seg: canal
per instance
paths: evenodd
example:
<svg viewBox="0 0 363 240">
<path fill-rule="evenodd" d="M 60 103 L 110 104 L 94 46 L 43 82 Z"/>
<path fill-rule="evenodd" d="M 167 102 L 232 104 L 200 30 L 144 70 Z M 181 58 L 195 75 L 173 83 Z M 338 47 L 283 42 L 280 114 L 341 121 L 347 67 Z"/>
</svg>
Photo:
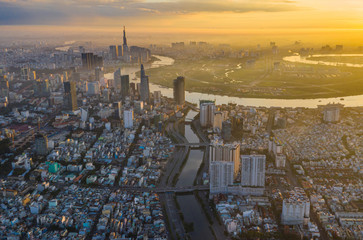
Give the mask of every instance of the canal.
<svg viewBox="0 0 363 240">
<path fill-rule="evenodd" d="M 184 217 L 184 221 L 189 224 L 193 222 L 193 231 L 189 233 L 192 239 L 214 239 L 214 238 L 209 227 L 209 222 L 204 214 L 201 206 L 196 198 L 193 193 L 186 195 L 178 195 L 177 200 Z M 188 157 L 177 182 L 175 186 L 192 186 L 196 177 L 199 167 L 203 160 L 204 151 L 199 149 L 190 149 Z M 184 132 L 182 132 L 187 140 L 191 143 L 200 142 L 199 138 L 196 134 L 191 127 L 190 123 L 198 113 L 194 111 L 189 111 L 185 118 Z"/>
</svg>

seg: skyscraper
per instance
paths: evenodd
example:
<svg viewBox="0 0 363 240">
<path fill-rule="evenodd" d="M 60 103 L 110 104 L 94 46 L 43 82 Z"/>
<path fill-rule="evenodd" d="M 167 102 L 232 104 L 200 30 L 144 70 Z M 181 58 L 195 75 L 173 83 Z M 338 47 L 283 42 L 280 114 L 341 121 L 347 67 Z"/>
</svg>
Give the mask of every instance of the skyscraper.
<svg viewBox="0 0 363 240">
<path fill-rule="evenodd" d="M 95 68 L 96 67 L 103 67 L 103 58 L 104 57 L 95 55 L 92 53 L 82 53 L 81 56 L 82 63 L 82 67 L 87 70 L 91 70 Z"/>
<path fill-rule="evenodd" d="M 95 81 L 99 82 L 104 76 L 103 70 L 104 69 L 100 67 L 96 67 L 95 70 Z"/>
<path fill-rule="evenodd" d="M 48 139 L 46 135 L 42 134 L 37 134 L 35 137 L 35 150 L 36 154 L 41 155 L 47 155 L 48 153 Z"/>
<path fill-rule="evenodd" d="M 121 89 L 121 70 L 119 67 L 114 73 L 114 85 L 115 89 L 119 92 Z"/>
<path fill-rule="evenodd" d="M 99 82 L 88 82 L 87 85 L 87 90 L 88 88 L 87 94 L 90 95 L 96 95 L 100 94 L 100 86 Z"/>
<path fill-rule="evenodd" d="M 64 106 L 66 110 L 74 111 L 77 110 L 77 100 L 76 87 L 76 83 L 74 82 L 64 82 Z"/>
<path fill-rule="evenodd" d="M 233 162 L 216 161 L 210 163 L 210 171 L 209 169 L 210 175 L 210 188 L 214 191 L 215 191 L 219 188 L 224 188 L 228 186 L 233 184 L 233 177 L 234 167 Z"/>
<path fill-rule="evenodd" d="M 233 174 L 234 178 L 236 178 L 239 172 L 240 166 L 240 146 L 238 143 L 228 144 L 223 144 L 223 142 L 213 141 L 209 147 L 209 159 L 210 163 L 215 162 L 232 162 L 234 167 L 234 171 Z"/>
<path fill-rule="evenodd" d="M 124 110 L 123 115 L 124 128 L 132 128 L 133 126 L 133 122 L 134 114 L 133 109 L 127 109 L 129 110 Z"/>
<path fill-rule="evenodd" d="M 284 198 L 283 202 L 283 206 L 282 210 L 281 219 L 282 224 L 287 225 L 294 225 L 303 224 L 305 220 L 309 221 L 308 220 L 310 216 L 310 202 L 308 197 L 303 189 L 301 188 L 296 187 L 295 189 L 288 192 L 287 197 Z"/>
<path fill-rule="evenodd" d="M 121 95 L 124 100 L 129 94 L 129 85 L 130 87 L 129 79 L 129 75 L 122 75 L 121 78 Z"/>
<path fill-rule="evenodd" d="M 202 127 L 206 127 L 213 126 L 214 118 L 214 114 L 216 110 L 216 107 L 214 102 L 205 102 L 200 104 L 200 122 Z"/>
<path fill-rule="evenodd" d="M 40 97 L 46 97 L 50 95 L 49 85 L 49 81 L 48 79 L 44 79 L 42 80 L 38 80 L 33 82 L 33 87 L 35 96 Z"/>
<path fill-rule="evenodd" d="M 340 111 L 343 106 L 342 104 L 328 104 L 324 106 L 323 107 L 323 118 L 324 122 L 330 122 L 328 123 L 334 122 L 338 122 L 340 118 Z"/>
<path fill-rule="evenodd" d="M 122 102 L 120 101 L 116 102 L 115 103 L 114 101 L 113 106 L 115 109 L 114 116 L 120 119 L 121 119 L 122 114 L 120 113 L 122 113 L 121 108 L 122 110 Z"/>
<path fill-rule="evenodd" d="M 126 34 L 125 27 L 124 25 L 123 32 L 123 55 L 124 57 L 127 53 L 128 55 L 128 48 Z"/>
<path fill-rule="evenodd" d="M 220 131 L 222 130 L 222 126 L 223 118 L 222 112 L 221 112 L 218 111 L 214 113 L 213 120 L 213 130 L 216 131 Z"/>
<path fill-rule="evenodd" d="M 173 82 L 173 88 L 174 100 L 177 105 L 183 105 L 185 101 L 185 78 L 181 76 L 177 77 Z"/>
<path fill-rule="evenodd" d="M 10 96 L 9 95 L 9 81 L 8 81 L 6 76 L 0 76 L 0 96 L 1 98 L 6 97 Z"/>
<path fill-rule="evenodd" d="M 265 168 L 266 156 L 264 155 L 242 155 L 242 163 L 241 180 L 241 184 L 242 186 L 263 187 L 265 186 Z"/>
<path fill-rule="evenodd" d="M 117 53 L 118 55 L 116 56 L 121 57 L 123 56 L 123 52 L 122 45 L 118 45 L 117 48 Z"/>
<path fill-rule="evenodd" d="M 92 69 L 94 60 L 93 57 L 93 53 L 82 53 L 81 56 L 82 63 L 82 67 L 85 69 L 90 70 Z"/>
<path fill-rule="evenodd" d="M 161 102 L 161 91 L 154 91 L 154 104 L 162 103 Z"/>
<path fill-rule="evenodd" d="M 109 45 L 109 49 L 110 57 L 114 60 L 116 60 L 118 56 L 118 49 L 116 45 L 111 45 L 110 47 Z"/>
<path fill-rule="evenodd" d="M 140 80 L 141 78 L 140 87 L 140 100 L 145 102 L 149 102 L 149 80 L 148 76 L 145 75 L 145 72 L 143 64 L 141 64 L 141 73 Z"/>
</svg>

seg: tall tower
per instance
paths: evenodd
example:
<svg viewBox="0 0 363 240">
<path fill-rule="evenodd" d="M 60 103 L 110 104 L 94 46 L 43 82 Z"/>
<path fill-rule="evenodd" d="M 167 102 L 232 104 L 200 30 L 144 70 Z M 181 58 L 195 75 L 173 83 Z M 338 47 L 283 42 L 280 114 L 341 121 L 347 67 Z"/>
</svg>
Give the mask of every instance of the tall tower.
<svg viewBox="0 0 363 240">
<path fill-rule="evenodd" d="M 148 76 L 145 75 L 145 72 L 143 64 L 141 64 L 141 73 L 140 80 L 141 78 L 140 87 L 140 100 L 145 102 L 149 102 L 149 80 Z"/>
<path fill-rule="evenodd" d="M 185 81 L 184 77 L 180 76 L 178 77 L 173 82 L 173 87 L 174 101 L 175 101 L 177 105 L 183 105 L 185 102 Z"/>
<path fill-rule="evenodd" d="M 121 68 L 118 68 L 114 73 L 114 86 L 117 92 L 119 92 L 121 89 Z"/>
<path fill-rule="evenodd" d="M 214 120 L 214 115 L 216 111 L 216 107 L 214 102 L 204 102 L 200 104 L 200 122 L 202 127 L 206 127 L 213 126 Z"/>
<path fill-rule="evenodd" d="M 242 155 L 242 163 L 241 182 L 242 186 L 263 187 L 265 186 L 265 172 L 266 156 L 264 155 Z"/>
<path fill-rule="evenodd" d="M 128 54 L 128 50 L 127 41 L 125 27 L 124 25 L 123 34 L 123 51 L 122 55 L 125 56 L 129 55 Z"/>
<path fill-rule="evenodd" d="M 123 45 L 127 45 L 127 41 L 125 29 L 125 25 L 123 28 Z"/>
<path fill-rule="evenodd" d="M 213 141 L 209 147 L 209 159 L 210 163 L 215 162 L 232 162 L 234 167 L 233 174 L 233 178 L 236 179 L 238 174 L 240 170 L 240 146 L 238 143 L 224 144 L 223 142 Z"/>
<path fill-rule="evenodd" d="M 74 111 L 78 109 L 77 103 L 76 84 L 75 82 L 64 82 L 64 102 L 65 102 L 64 106 L 66 110 Z"/>
<path fill-rule="evenodd" d="M 131 128 L 133 127 L 133 123 L 134 115 L 133 109 L 125 109 L 123 113 L 123 116 L 124 128 Z"/>
<path fill-rule="evenodd" d="M 129 94 L 129 88 L 130 84 L 129 79 L 129 75 L 122 75 L 121 78 L 121 95 L 124 100 Z"/>
</svg>

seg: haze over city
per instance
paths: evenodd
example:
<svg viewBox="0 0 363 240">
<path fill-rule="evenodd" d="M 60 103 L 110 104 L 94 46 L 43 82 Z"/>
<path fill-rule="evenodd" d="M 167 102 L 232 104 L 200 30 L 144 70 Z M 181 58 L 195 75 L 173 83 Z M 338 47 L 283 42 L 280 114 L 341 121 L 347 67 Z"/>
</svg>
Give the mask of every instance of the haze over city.
<svg viewBox="0 0 363 240">
<path fill-rule="evenodd" d="M 126 0 L 0 0 L 0 240 L 75 240 L 236 240 L 240 239 L 301 240 L 342 240 L 363 239 L 363 2 L 359 0 Z"/>
<path fill-rule="evenodd" d="M 91 37 L 97 41 L 111 42 L 110 40 L 118 37 L 117 32 L 124 25 L 128 26 L 130 34 L 136 43 L 143 43 L 177 41 L 184 41 L 192 39 L 226 43 L 231 43 L 235 45 L 250 44 L 250 40 L 267 41 L 273 39 L 278 40 L 284 44 L 288 44 L 297 40 L 317 44 L 337 42 L 344 44 L 357 45 L 361 43 L 363 39 L 362 29 L 363 25 L 362 15 L 363 4 L 360 0 L 334 1 L 323 0 L 319 1 L 307 0 L 286 1 L 272 0 L 239 0 L 217 1 L 203 0 L 199 1 L 181 0 L 177 1 L 169 0 L 84 0 L 80 1 L 68 0 L 63 1 L 43 0 L 28 1 L 14 0 L 0 0 L 0 30 L 4 33 L 2 39 L 27 37 L 31 39 L 56 38 L 61 37 L 73 40 L 85 39 Z"/>
</svg>

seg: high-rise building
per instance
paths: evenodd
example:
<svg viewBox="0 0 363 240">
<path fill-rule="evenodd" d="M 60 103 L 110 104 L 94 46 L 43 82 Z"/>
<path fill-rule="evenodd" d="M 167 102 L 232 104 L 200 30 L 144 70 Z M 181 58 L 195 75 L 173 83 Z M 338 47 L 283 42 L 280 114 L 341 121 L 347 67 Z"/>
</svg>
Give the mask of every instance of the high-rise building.
<svg viewBox="0 0 363 240">
<path fill-rule="evenodd" d="M 141 64 L 141 73 L 140 80 L 141 78 L 140 87 L 140 100 L 145 102 L 149 102 L 149 80 L 148 76 L 145 75 L 145 72 L 143 64 Z"/>
<path fill-rule="evenodd" d="M 218 112 L 220 111 L 214 113 L 213 126 L 213 130 L 215 131 L 219 131 L 219 133 L 222 129 L 222 125 L 223 119 L 222 112 Z"/>
<path fill-rule="evenodd" d="M 161 103 L 161 91 L 154 91 L 154 104 L 158 104 Z"/>
<path fill-rule="evenodd" d="M 110 92 L 108 88 L 104 88 L 102 91 L 102 98 L 104 102 L 109 102 L 110 100 Z"/>
<path fill-rule="evenodd" d="M 185 78 L 181 76 L 177 77 L 173 82 L 173 90 L 174 100 L 177 105 L 183 105 L 185 102 Z"/>
<path fill-rule="evenodd" d="M 69 80 L 68 77 L 68 73 L 69 72 L 65 71 L 63 73 L 63 82 L 65 82 Z"/>
<path fill-rule="evenodd" d="M 35 96 L 40 97 L 48 97 L 50 94 L 49 84 L 49 80 L 48 79 L 44 79 L 42 80 L 38 80 L 33 83 L 33 87 Z"/>
<path fill-rule="evenodd" d="M 30 72 L 29 76 L 30 80 L 36 80 L 37 78 L 36 71 L 30 71 Z"/>
<path fill-rule="evenodd" d="M 93 63 L 94 59 L 93 57 L 93 53 L 82 53 L 81 56 L 82 63 L 82 67 L 85 69 L 90 70 L 93 68 Z"/>
<path fill-rule="evenodd" d="M 338 122 L 340 118 L 340 109 L 344 106 L 341 104 L 328 104 L 324 106 L 323 107 L 323 118 L 324 122 L 326 122 L 331 123 Z"/>
<path fill-rule="evenodd" d="M 275 156 L 275 166 L 278 168 L 284 168 L 286 164 L 286 155 L 282 154 L 279 154 Z"/>
<path fill-rule="evenodd" d="M 129 96 L 129 88 L 130 86 L 129 75 L 122 75 L 121 78 L 121 95 L 124 100 L 127 96 Z"/>
<path fill-rule="evenodd" d="M 234 167 L 234 171 L 233 174 L 234 178 L 237 178 L 240 168 L 240 145 L 237 143 L 229 144 L 225 144 L 222 142 L 217 141 L 213 141 L 209 147 L 209 161 L 210 163 L 215 162 L 232 162 Z"/>
<path fill-rule="evenodd" d="M 103 67 L 103 58 L 104 57 L 95 55 L 92 53 L 82 53 L 81 56 L 82 63 L 82 67 L 87 70 L 91 70 L 95 68 L 96 67 Z"/>
<path fill-rule="evenodd" d="M 130 83 L 130 89 L 131 93 L 133 96 L 137 95 L 136 84 L 134 83 Z"/>
<path fill-rule="evenodd" d="M 86 122 L 88 118 L 88 110 L 83 108 L 81 108 L 81 120 L 82 122 Z"/>
<path fill-rule="evenodd" d="M 115 115 L 113 115 L 117 118 L 121 119 L 122 112 L 121 111 L 122 105 L 121 101 L 117 101 L 119 102 L 115 102 L 113 103 L 113 107 L 115 110 Z"/>
<path fill-rule="evenodd" d="M 118 45 L 117 48 L 117 53 L 118 55 L 116 56 L 121 57 L 123 56 L 123 52 L 122 45 Z"/>
<path fill-rule="evenodd" d="M 40 133 L 35 136 L 35 150 L 36 154 L 45 156 L 46 155 L 48 154 L 48 139 L 46 135 Z"/>
<path fill-rule="evenodd" d="M 241 185 L 249 187 L 249 186 L 256 187 L 264 187 L 265 185 L 265 172 L 266 156 L 264 155 L 242 155 L 241 179 Z"/>
<path fill-rule="evenodd" d="M 202 127 L 206 127 L 213 126 L 214 116 L 215 110 L 216 112 L 216 107 L 214 102 L 206 102 L 200 104 L 200 123 Z"/>
<path fill-rule="evenodd" d="M 87 90 L 88 88 L 87 94 L 90 95 L 96 95 L 100 94 L 100 86 L 99 82 L 88 82 L 87 85 Z"/>
<path fill-rule="evenodd" d="M 213 161 L 215 162 L 210 162 L 210 171 L 209 169 L 210 177 L 210 188 L 214 191 L 219 188 L 224 188 L 233 184 L 234 166 L 233 162 L 219 161 Z"/>
<path fill-rule="evenodd" d="M 223 140 L 228 141 L 231 139 L 232 133 L 232 125 L 230 121 L 229 120 L 227 121 L 222 122 L 222 136 Z"/>
<path fill-rule="evenodd" d="M 104 77 L 104 75 L 103 68 L 99 67 L 96 67 L 95 70 L 95 81 L 98 82 Z"/>
<path fill-rule="evenodd" d="M 133 109 L 125 109 L 123 113 L 123 116 L 124 128 L 131 128 L 133 127 L 133 123 L 134 115 Z"/>
<path fill-rule="evenodd" d="M 144 107 L 143 101 L 135 101 L 134 104 L 135 111 L 138 113 L 141 113 Z"/>
<path fill-rule="evenodd" d="M 22 81 L 26 81 L 30 80 L 30 69 L 28 67 L 24 67 L 22 68 L 21 69 L 21 75 L 20 80 Z"/>
<path fill-rule="evenodd" d="M 9 95 L 9 82 L 6 77 L 7 76 L 0 76 L 0 96 L 1 98 L 8 97 Z"/>
<path fill-rule="evenodd" d="M 74 111 L 77 110 L 77 98 L 76 87 L 76 83 L 74 82 L 64 82 L 64 106 L 66 110 Z"/>
<path fill-rule="evenodd" d="M 116 60 L 118 56 L 118 50 L 117 46 L 113 45 L 111 45 L 110 47 L 109 45 L 109 49 L 110 57 L 114 60 Z"/>
<path fill-rule="evenodd" d="M 310 202 L 304 190 L 301 188 L 296 187 L 294 190 L 289 191 L 287 195 L 284 199 L 283 201 L 283 205 L 281 217 L 281 223 L 285 225 L 294 225 L 303 224 L 306 219 L 306 223 L 309 219 L 310 213 Z"/>
<path fill-rule="evenodd" d="M 243 120 L 242 116 L 238 115 L 234 115 L 236 116 L 232 116 L 231 120 L 232 128 L 233 131 L 239 131 L 243 130 Z"/>
<path fill-rule="evenodd" d="M 119 67 L 114 73 L 114 86 L 115 88 L 118 92 L 121 91 L 121 70 Z"/>
<path fill-rule="evenodd" d="M 124 25 L 123 32 L 123 46 L 122 44 L 123 50 L 123 56 L 129 55 L 128 54 L 129 51 L 128 48 L 126 34 L 125 27 Z"/>
</svg>

